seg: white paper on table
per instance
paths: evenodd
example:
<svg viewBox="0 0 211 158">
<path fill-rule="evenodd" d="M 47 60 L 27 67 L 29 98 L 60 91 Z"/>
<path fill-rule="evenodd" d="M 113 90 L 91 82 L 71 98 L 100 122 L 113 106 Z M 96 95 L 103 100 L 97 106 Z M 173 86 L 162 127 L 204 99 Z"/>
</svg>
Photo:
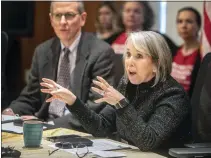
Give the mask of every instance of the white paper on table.
<svg viewBox="0 0 211 158">
<path fill-rule="evenodd" d="M 113 142 L 109 140 L 105 139 L 94 139 L 96 140 L 92 140 L 93 144 L 93 146 L 89 147 L 88 148 L 89 152 L 95 153 L 97 151 L 106 151 L 113 150 L 126 149 L 130 149 L 131 147 L 127 145 L 122 145 L 122 144 L 117 142 Z M 76 148 L 72 149 L 59 149 L 73 154 L 76 154 L 77 150 Z M 48 145 L 51 147 L 55 149 L 59 148 L 55 146 L 55 144 L 51 145 Z M 85 151 L 84 152 L 85 154 L 86 152 L 86 150 L 82 149 L 80 150 L 80 147 L 79 149 L 81 154 L 84 153 L 80 151 Z"/>
<path fill-rule="evenodd" d="M 55 125 L 53 121 L 49 121 L 49 122 L 46 123 L 50 125 Z"/>
<path fill-rule="evenodd" d="M 18 116 L 14 116 L 6 115 L 2 115 L 1 121 L 3 122 L 4 121 L 11 120 L 22 119 Z"/>
<path fill-rule="evenodd" d="M 93 151 L 92 153 L 98 156 L 105 158 L 113 158 L 116 157 L 114 158 L 119 157 L 126 157 L 126 154 L 120 152 L 108 151 Z"/>
<path fill-rule="evenodd" d="M 91 141 L 93 141 L 93 147 L 91 147 L 88 149 L 93 148 L 94 148 L 95 151 L 106 151 L 111 150 L 126 149 L 131 149 L 131 147 L 129 145 L 125 144 L 123 145 L 122 143 L 114 142 L 110 140 L 106 139 L 96 139 Z"/>
<path fill-rule="evenodd" d="M 19 134 L 23 133 L 23 127 L 19 126 L 16 126 L 12 123 L 14 122 L 9 122 L 11 123 L 6 123 L 2 124 L 2 131 L 5 131 L 19 133 Z"/>
</svg>

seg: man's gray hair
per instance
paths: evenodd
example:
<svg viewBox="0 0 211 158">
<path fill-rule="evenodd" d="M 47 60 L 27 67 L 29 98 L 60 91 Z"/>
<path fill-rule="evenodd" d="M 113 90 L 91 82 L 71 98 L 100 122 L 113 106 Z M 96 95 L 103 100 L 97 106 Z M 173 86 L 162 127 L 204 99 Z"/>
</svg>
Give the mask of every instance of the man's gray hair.
<svg viewBox="0 0 211 158">
<path fill-rule="evenodd" d="M 153 31 L 137 31 L 139 32 L 134 32 L 130 33 L 128 38 L 126 42 L 126 46 L 129 40 L 130 41 L 131 41 L 136 50 L 144 50 L 144 53 L 149 56 L 152 57 L 153 64 L 155 65 L 156 69 L 155 81 L 153 86 L 154 86 L 160 81 L 165 81 L 168 76 L 170 75 L 172 67 L 172 57 L 171 52 L 164 38 L 160 34 Z M 125 51 L 124 55 L 124 59 L 125 59 L 126 53 Z"/>
<path fill-rule="evenodd" d="M 84 3 L 85 2 L 79 1 L 73 1 L 78 3 L 78 11 L 80 14 L 84 12 L 85 12 Z M 54 12 L 53 11 L 53 4 L 51 3 L 56 2 L 60 2 L 58 1 L 51 1 L 50 8 L 50 13 Z M 70 2 L 71 2 L 71 1 L 70 0 Z"/>
</svg>

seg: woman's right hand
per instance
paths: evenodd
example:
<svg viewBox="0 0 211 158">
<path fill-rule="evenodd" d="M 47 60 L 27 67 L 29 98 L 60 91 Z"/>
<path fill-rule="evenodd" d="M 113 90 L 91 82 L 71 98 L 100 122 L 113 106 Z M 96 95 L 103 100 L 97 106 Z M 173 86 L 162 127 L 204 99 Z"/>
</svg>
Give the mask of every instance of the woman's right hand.
<svg viewBox="0 0 211 158">
<path fill-rule="evenodd" d="M 61 86 L 52 80 L 51 79 L 43 78 L 41 79 L 44 81 L 39 84 L 44 87 L 45 87 L 45 89 L 41 89 L 41 92 L 50 94 L 53 96 L 45 101 L 48 102 L 50 102 L 54 100 L 55 99 L 57 99 L 66 103 L 70 106 L 75 102 L 76 98 L 76 97 L 72 92 L 65 88 Z"/>
</svg>

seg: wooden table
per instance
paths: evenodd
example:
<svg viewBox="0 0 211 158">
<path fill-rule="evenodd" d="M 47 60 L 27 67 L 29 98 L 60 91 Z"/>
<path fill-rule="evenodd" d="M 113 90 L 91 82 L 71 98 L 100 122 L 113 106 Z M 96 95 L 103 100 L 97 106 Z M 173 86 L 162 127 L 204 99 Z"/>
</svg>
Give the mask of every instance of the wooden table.
<svg viewBox="0 0 211 158">
<path fill-rule="evenodd" d="M 45 139 L 45 137 L 50 136 L 54 136 L 66 134 L 75 134 L 90 138 L 91 139 L 97 139 L 88 134 L 79 132 L 72 130 L 60 128 L 57 129 L 49 130 L 43 132 L 43 138 L 41 147 L 39 148 L 28 149 L 23 147 L 24 145 L 23 139 L 23 135 L 14 134 L 2 132 L 2 146 L 4 147 L 9 146 L 14 147 L 21 152 L 21 158 L 43 158 L 47 157 L 58 158 L 73 158 L 77 157 L 76 155 L 66 152 L 59 150 L 49 156 L 48 151 L 52 151 L 55 150 L 47 145 L 53 144 Z M 122 150 L 118 150 L 118 152 L 124 153 L 128 156 L 126 157 L 135 158 L 139 157 L 144 158 L 163 158 L 165 157 L 151 152 L 141 152 L 137 147 L 131 146 L 132 149 Z M 93 156 L 93 154 L 91 153 L 87 155 L 86 154 L 85 158 L 92 158 Z"/>
</svg>

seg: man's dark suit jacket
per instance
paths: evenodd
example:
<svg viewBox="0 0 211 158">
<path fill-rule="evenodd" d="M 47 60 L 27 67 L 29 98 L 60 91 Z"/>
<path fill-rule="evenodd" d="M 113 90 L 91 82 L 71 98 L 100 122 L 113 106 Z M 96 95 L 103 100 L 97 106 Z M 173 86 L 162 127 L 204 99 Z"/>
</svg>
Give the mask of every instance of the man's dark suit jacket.
<svg viewBox="0 0 211 158">
<path fill-rule="evenodd" d="M 71 82 L 70 80 L 72 86 L 70 90 L 79 98 L 90 106 L 90 108 L 98 113 L 104 108 L 105 104 L 97 104 L 93 101 L 101 97 L 90 89 L 93 85 L 92 80 L 96 78 L 96 76 L 101 76 L 112 85 L 115 83 L 113 58 L 114 52 L 110 46 L 104 42 L 98 39 L 93 35 L 89 33 L 82 33 L 78 48 L 75 68 L 71 76 Z M 40 89 L 41 89 L 40 83 L 44 77 L 55 80 L 56 82 L 59 57 L 61 50 L 61 46 L 59 38 L 53 38 L 39 45 L 35 50 L 31 67 L 29 78 L 29 82 L 23 90 L 20 95 L 16 100 L 12 102 L 10 106 L 15 114 L 24 115 L 34 115 L 41 119 L 47 120 L 49 115 L 48 113 L 49 103 L 46 103 L 45 100 L 51 96 L 48 94 L 41 93 Z M 56 122 L 60 126 L 64 126 L 68 127 L 69 123 L 75 125 L 72 116 L 69 114 L 57 119 L 60 120 Z"/>
</svg>

